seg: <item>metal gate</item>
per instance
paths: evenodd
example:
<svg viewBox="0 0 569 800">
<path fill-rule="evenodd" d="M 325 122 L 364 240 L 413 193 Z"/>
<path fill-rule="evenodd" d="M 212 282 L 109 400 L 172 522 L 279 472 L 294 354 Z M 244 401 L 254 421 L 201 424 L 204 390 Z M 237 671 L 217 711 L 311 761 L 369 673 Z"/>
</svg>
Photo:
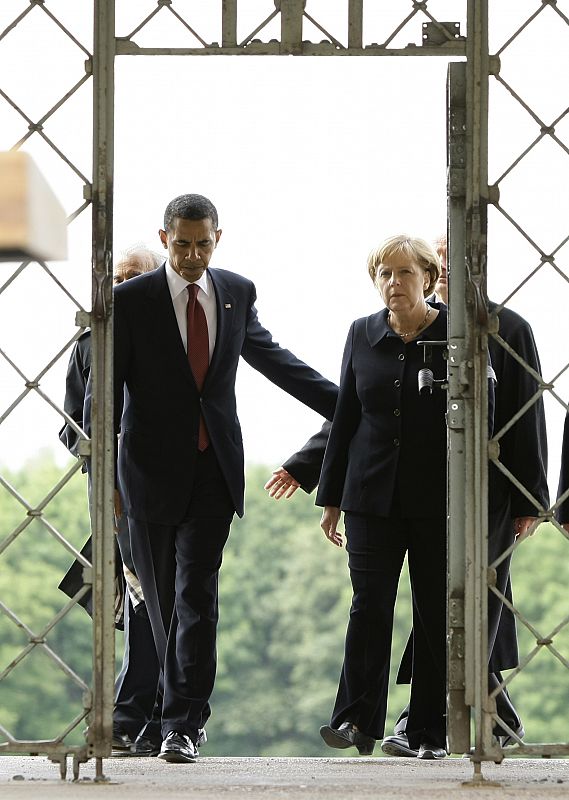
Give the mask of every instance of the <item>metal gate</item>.
<svg viewBox="0 0 569 800">
<path fill-rule="evenodd" d="M 489 572 L 486 563 L 486 496 L 487 470 L 485 353 L 487 335 L 499 336 L 487 318 L 485 300 L 487 206 L 490 201 L 513 225 L 518 225 L 499 204 L 499 181 L 489 189 L 487 175 L 488 76 L 500 81 L 499 57 L 516 36 L 491 57 L 488 50 L 488 3 L 484 0 L 467 0 L 453 5 L 453 22 L 439 18 L 437 0 L 412 0 L 399 4 L 376 4 L 359 0 L 337 0 L 337 16 L 316 0 L 265 0 L 266 14 L 260 13 L 243 37 L 245 3 L 232 0 L 218 2 L 218 42 L 209 42 L 200 35 L 198 8 L 182 0 L 157 0 L 149 14 L 129 9 L 136 22 L 128 33 L 115 32 L 115 0 L 93 0 L 93 43 L 84 44 L 59 17 L 49 0 L 10 0 L 14 13 L 8 19 L 8 4 L 0 25 L 0 49 L 15 36 L 39 16 L 84 57 L 84 73 L 41 116 L 25 109 L 0 85 L 0 94 L 25 132 L 9 144 L 17 149 L 39 140 L 72 171 L 83 187 L 83 199 L 68 217 L 71 226 L 91 208 L 92 254 L 92 309 L 90 313 L 44 262 L 38 266 L 77 306 L 76 330 L 38 371 L 29 372 L 17 365 L 0 341 L 0 355 L 24 386 L 0 415 L 3 425 L 31 392 L 66 416 L 40 384 L 49 370 L 61 360 L 86 326 L 91 326 L 93 388 L 92 449 L 94 554 L 92 565 L 78 554 L 78 548 L 50 522 L 50 504 L 82 465 L 74 464 L 39 502 L 28 500 L 2 476 L 0 484 L 18 503 L 21 518 L 13 529 L 0 531 L 0 559 L 31 525 L 42 525 L 72 556 L 82 558 L 86 576 L 92 575 L 94 606 L 92 687 L 87 686 L 49 643 L 58 624 L 74 609 L 71 601 L 40 627 L 31 626 L 6 603 L 0 605 L 4 618 L 24 633 L 25 643 L 1 669 L 0 682 L 24 666 L 31 652 L 40 649 L 83 691 L 81 707 L 62 732 L 33 741 L 17 740 L 7 723 L 0 719 L 0 752 L 41 752 L 58 761 L 65 777 L 67 755 L 73 756 L 75 778 L 81 762 L 96 757 L 98 778 L 102 778 L 102 759 L 110 754 L 114 667 L 112 496 L 113 492 L 112 353 L 112 284 L 114 68 L 116 56 L 151 55 L 432 56 L 464 60 L 450 67 L 448 133 L 450 266 L 452 271 L 449 408 L 451 497 L 449 606 L 449 743 L 455 753 L 470 749 L 470 716 L 473 708 L 476 740 L 475 762 L 503 757 L 490 736 L 495 709 L 486 687 L 487 649 L 484 624 Z M 91 180 L 48 135 L 50 120 L 88 82 L 93 88 Z M 188 41 L 184 46 L 142 46 L 136 42 L 166 16 Z M 558 15 L 560 25 L 569 23 L 554 0 L 535 1 L 535 10 L 523 30 L 545 10 Z M 0 281 L 0 298 L 31 266 L 26 261 Z M 548 755 L 569 751 L 565 745 L 519 746 L 513 750 Z M 549 136 L 567 152 L 551 124 L 545 124 L 518 98 L 541 126 L 540 138 Z M 68 736 L 88 718 L 86 744 L 69 744 Z M 535 246 L 542 264 L 555 265 L 555 252 Z M 550 631 L 537 634 L 537 646 L 554 650 Z M 91 443 L 84 437 L 82 453 L 89 456 Z M 551 509 L 539 509 L 541 519 L 551 519 Z M 552 385 L 541 382 L 541 391 L 553 392 Z M 491 457 L 499 462 L 498 448 L 494 447 Z"/>
<path fill-rule="evenodd" d="M 563 57 L 557 41 L 569 32 L 569 18 L 557 2 L 545 0 L 520 10 L 507 33 L 501 32 L 496 50 L 490 51 L 486 3 L 474 3 L 470 13 L 466 64 L 450 64 L 448 91 L 448 195 L 451 279 L 449 377 L 450 500 L 449 559 L 449 741 L 452 752 L 467 752 L 471 744 L 470 710 L 473 718 L 475 779 L 480 779 L 482 760 L 501 761 L 505 754 L 550 756 L 569 753 L 568 742 L 525 743 L 507 726 L 515 744 L 505 750 L 491 732 L 495 725 L 505 726 L 496 708 L 496 698 L 502 688 L 515 689 L 517 676 L 534 667 L 534 659 L 541 654 L 555 660 L 563 672 L 569 668 L 569 661 L 564 652 L 569 614 L 542 624 L 496 587 L 496 568 L 519 548 L 527 548 L 527 536 L 521 536 L 488 564 L 488 467 L 490 462 L 532 506 L 531 516 L 536 518 L 529 533 L 537 532 L 532 547 L 537 555 L 540 537 L 557 540 L 560 559 L 567 558 L 567 534 L 552 517 L 561 499 L 545 508 L 531 486 L 524 486 L 514 474 L 516 468 L 501 461 L 499 449 L 510 429 L 543 398 L 565 413 L 567 408 L 557 386 L 568 366 L 564 342 L 556 349 L 560 356 L 544 369 L 545 378 L 500 336 L 499 313 L 513 297 L 529 286 L 538 306 L 546 291 L 541 284 L 547 271 L 559 278 L 559 292 L 565 292 L 567 277 L 562 268 L 563 248 L 568 240 L 567 231 L 548 231 L 534 206 L 536 221 L 523 216 L 510 192 L 506 201 L 501 200 L 502 187 L 533 158 L 532 169 L 542 176 L 542 193 L 533 200 L 550 205 L 553 176 L 545 172 L 550 154 L 544 151 L 544 143 L 552 143 L 563 165 L 569 152 L 561 130 L 569 109 L 563 107 L 563 84 L 557 84 L 559 108 L 547 118 L 540 108 L 539 95 L 563 73 L 563 66 L 551 63 Z M 507 352 L 533 379 L 536 390 L 487 442 L 486 351 L 489 337 Z M 521 635 L 519 664 L 489 693 L 488 682 L 488 599 L 493 593 L 515 617 Z M 532 121 L 536 135 L 519 144 L 512 134 L 516 122 L 507 123 L 502 132 L 506 153 L 499 176 L 489 183 L 488 126 L 494 147 L 497 139 L 488 110 L 490 96 L 498 91 L 511 102 L 508 110 Z M 501 265 L 492 259 L 493 225 L 499 236 L 517 235 L 526 247 L 526 259 L 517 266 L 515 280 L 501 296 L 505 299 L 489 314 L 485 282 Z M 535 68 L 538 89 L 528 98 L 528 88 L 514 87 L 508 57 L 513 49 L 536 47 Z M 546 698 L 549 688 L 541 682 L 539 672 L 533 674 Z M 558 455 L 561 442 L 549 441 L 554 455 Z M 549 60 L 544 57 L 547 46 L 551 49 Z M 547 34 L 541 24 L 547 20 Z"/>
</svg>

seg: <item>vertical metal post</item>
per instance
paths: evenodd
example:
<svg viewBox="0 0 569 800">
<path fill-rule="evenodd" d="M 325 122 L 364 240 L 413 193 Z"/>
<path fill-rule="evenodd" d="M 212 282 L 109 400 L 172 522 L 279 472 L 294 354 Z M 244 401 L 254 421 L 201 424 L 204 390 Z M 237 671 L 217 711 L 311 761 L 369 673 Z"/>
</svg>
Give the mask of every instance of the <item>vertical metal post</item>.
<svg viewBox="0 0 569 800">
<path fill-rule="evenodd" d="M 222 5 L 222 47 L 237 47 L 237 0 L 223 0 Z"/>
<path fill-rule="evenodd" d="M 465 253 L 466 133 L 466 63 L 449 64 L 447 87 L 447 179 L 448 260 L 450 300 L 449 305 L 449 372 L 448 411 L 449 439 L 448 495 L 449 501 L 448 557 L 448 649 L 447 668 L 448 684 L 447 733 L 450 752 L 467 752 L 470 748 L 470 709 L 465 700 L 465 600 L 466 526 L 470 521 L 470 517 L 465 518 L 467 479 L 466 442 L 464 405 L 469 376 L 464 366 L 465 358 L 466 322 L 465 301 L 466 296 Z"/>
<path fill-rule="evenodd" d="M 114 108 L 115 0 L 94 0 L 93 105 L 94 125 L 92 239 L 92 281 L 93 297 L 91 317 L 92 361 L 91 471 L 92 487 L 93 575 L 93 689 L 93 706 L 90 718 L 89 739 L 93 756 L 100 758 L 110 754 L 111 747 L 114 676 L 114 547 L 113 512 L 115 443 L 114 438 L 112 378 L 112 246 Z"/>
<path fill-rule="evenodd" d="M 349 48 L 361 49 L 363 46 L 363 0 L 349 0 L 348 19 L 348 44 Z"/>
<path fill-rule="evenodd" d="M 469 707 L 474 710 L 475 732 L 475 761 L 491 744 L 491 726 L 488 711 L 487 570 L 487 511 L 488 450 L 486 249 L 487 217 L 488 12 L 487 0 L 468 0 L 467 64 L 451 64 L 449 70 L 448 166 L 448 191 L 450 295 L 449 328 L 449 576 L 448 725 L 449 747 L 452 752 L 465 752 L 470 748 Z"/>
<path fill-rule="evenodd" d="M 302 38 L 303 16 L 305 4 L 305 0 L 277 0 L 276 7 L 280 7 L 281 15 L 281 54 L 298 55 L 302 53 Z"/>
<path fill-rule="evenodd" d="M 486 713 L 488 704 L 487 575 L 487 551 L 488 521 L 487 498 L 488 469 L 487 376 L 487 311 L 486 278 L 487 210 L 488 95 L 489 56 L 488 49 L 488 0 L 469 0 L 466 78 L 467 98 L 467 170 L 465 247 L 467 278 L 466 313 L 466 343 L 467 359 L 472 362 L 472 388 L 465 413 L 469 478 L 466 501 L 466 511 L 471 521 L 467 523 L 466 532 L 466 700 L 474 708 L 475 746 L 474 760 L 491 747 L 491 719 Z"/>
</svg>

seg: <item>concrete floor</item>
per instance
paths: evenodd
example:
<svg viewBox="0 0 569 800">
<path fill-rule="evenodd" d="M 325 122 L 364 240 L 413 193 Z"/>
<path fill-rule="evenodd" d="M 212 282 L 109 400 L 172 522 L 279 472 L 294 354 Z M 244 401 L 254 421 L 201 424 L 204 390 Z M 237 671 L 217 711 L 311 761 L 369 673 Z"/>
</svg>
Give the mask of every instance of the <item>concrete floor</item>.
<svg viewBox="0 0 569 800">
<path fill-rule="evenodd" d="M 421 762 L 409 759 L 379 758 L 202 758 L 195 764 L 178 765 L 168 764 L 156 759 L 108 758 L 102 764 L 107 783 L 95 783 L 95 761 L 81 766 L 80 781 L 70 781 L 71 767 L 66 781 L 59 780 L 59 766 L 51 763 L 45 757 L 3 756 L 0 760 L 0 799 L 5 800 L 28 798 L 35 800 L 74 800 L 78 798 L 119 798 L 126 800 L 156 800 L 195 797 L 205 800 L 223 800 L 246 797 L 255 800 L 276 798 L 289 800 L 363 798 L 410 800 L 449 798 L 460 800 L 467 798 L 502 800 L 541 800 L 547 798 L 569 798 L 569 759 L 540 760 L 513 758 L 504 761 L 501 765 L 483 764 L 484 783 L 472 787 L 473 767 L 468 759 L 450 758 L 440 762 Z"/>
</svg>

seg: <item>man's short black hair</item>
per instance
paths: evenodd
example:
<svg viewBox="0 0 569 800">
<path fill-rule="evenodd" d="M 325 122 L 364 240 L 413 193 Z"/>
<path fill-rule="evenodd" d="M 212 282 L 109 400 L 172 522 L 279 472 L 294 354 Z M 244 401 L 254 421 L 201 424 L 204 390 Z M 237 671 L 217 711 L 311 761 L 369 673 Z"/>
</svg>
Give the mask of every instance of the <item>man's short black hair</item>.
<svg viewBox="0 0 569 800">
<path fill-rule="evenodd" d="M 211 220 L 213 229 L 217 231 L 218 225 L 218 216 L 216 208 L 210 200 L 204 196 L 197 194 L 184 194 L 173 199 L 166 208 L 164 215 L 164 229 L 168 230 L 171 225 L 173 219 L 177 217 L 182 219 L 199 220 L 208 218 Z"/>
</svg>

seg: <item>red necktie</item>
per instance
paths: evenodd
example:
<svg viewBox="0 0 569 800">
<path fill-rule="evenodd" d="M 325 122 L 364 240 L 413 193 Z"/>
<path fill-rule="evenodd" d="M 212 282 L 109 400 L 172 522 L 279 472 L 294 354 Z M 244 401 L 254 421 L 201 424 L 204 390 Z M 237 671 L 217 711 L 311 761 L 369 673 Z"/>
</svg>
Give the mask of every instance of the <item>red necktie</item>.
<svg viewBox="0 0 569 800">
<path fill-rule="evenodd" d="M 197 301 L 198 285 L 189 283 L 188 288 L 189 298 L 187 308 L 187 349 L 188 359 L 198 390 L 201 391 L 209 365 L 209 340 L 206 316 L 201 304 Z M 209 446 L 209 438 L 203 417 L 201 414 L 200 417 L 198 443 L 198 448 L 201 452 Z"/>
</svg>

